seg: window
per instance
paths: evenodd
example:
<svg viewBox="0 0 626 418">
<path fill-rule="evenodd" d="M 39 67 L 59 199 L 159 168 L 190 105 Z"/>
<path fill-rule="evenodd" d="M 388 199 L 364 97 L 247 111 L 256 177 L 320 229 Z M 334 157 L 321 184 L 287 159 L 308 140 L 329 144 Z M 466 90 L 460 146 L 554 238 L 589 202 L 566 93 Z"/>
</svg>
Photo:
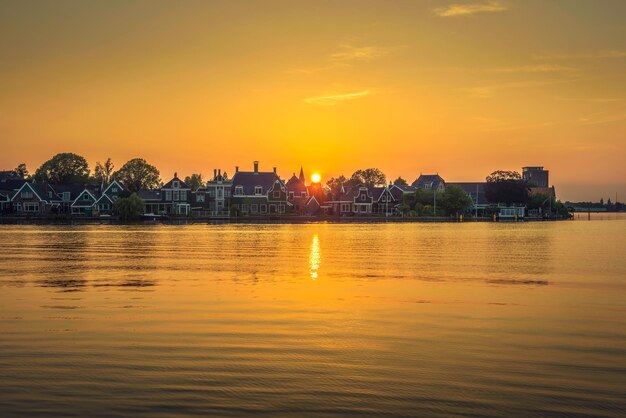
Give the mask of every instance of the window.
<svg viewBox="0 0 626 418">
<path fill-rule="evenodd" d="M 71 199 L 70 192 L 63 192 L 62 195 L 62 200 L 66 202 L 71 200 L 69 199 Z"/>
<path fill-rule="evenodd" d="M 266 204 L 262 204 L 261 203 L 260 208 L 261 213 L 266 213 L 267 211 L 267 206 Z"/>
<path fill-rule="evenodd" d="M 180 200 L 180 195 L 179 190 L 174 190 L 173 193 L 173 200 L 176 201 Z"/>
<path fill-rule="evenodd" d="M 180 200 L 185 201 L 187 200 L 187 191 L 185 190 L 181 190 L 180 193 Z"/>
<path fill-rule="evenodd" d="M 21 192 L 21 198 L 24 199 L 32 199 L 33 197 L 34 196 L 32 191 L 28 190 L 25 190 Z"/>
<path fill-rule="evenodd" d="M 294 192 L 292 191 L 289 192 L 289 197 L 290 199 L 294 199 Z"/>
<path fill-rule="evenodd" d="M 217 191 L 217 197 L 218 199 L 222 199 L 224 195 L 224 191 L 223 188 L 219 188 L 215 191 Z"/>
<path fill-rule="evenodd" d="M 258 206 L 260 205 L 256 204 L 251 204 L 251 213 L 257 213 L 258 211 Z"/>
<path fill-rule="evenodd" d="M 285 211 L 285 206 L 283 204 L 279 204 L 281 205 L 278 205 L 278 212 L 280 213 L 284 213 Z"/>
<path fill-rule="evenodd" d="M 118 188 L 114 186 L 114 187 L 111 188 L 111 192 L 113 193 L 117 193 L 118 192 Z"/>
<path fill-rule="evenodd" d="M 25 212 L 38 212 L 39 210 L 39 203 L 37 202 L 25 202 L 23 207 Z"/>
<path fill-rule="evenodd" d="M 229 197 L 230 195 L 230 191 L 229 189 L 225 189 L 224 191 L 224 195 L 225 197 Z M 221 188 L 219 193 L 221 194 Z"/>
<path fill-rule="evenodd" d="M 235 195 L 243 195 L 243 186 L 236 186 L 235 189 Z"/>
<path fill-rule="evenodd" d="M 366 199 L 366 195 L 361 195 L 361 201 L 365 201 Z"/>
<path fill-rule="evenodd" d="M 196 202 L 205 202 L 205 195 L 203 194 L 196 194 Z"/>
<path fill-rule="evenodd" d="M 175 188 L 179 188 L 180 186 L 180 184 L 178 180 L 174 180 L 172 183 L 172 187 Z"/>
<path fill-rule="evenodd" d="M 262 186 L 255 186 L 255 195 L 261 195 L 262 193 Z"/>
<path fill-rule="evenodd" d="M 172 199 L 172 191 L 170 190 L 166 190 L 165 193 L 165 200 L 167 201 L 171 201 Z"/>
<path fill-rule="evenodd" d="M 342 204 L 341 205 L 341 211 L 344 212 L 349 212 L 350 210 L 350 204 L 344 204 L 346 203 Z"/>
<path fill-rule="evenodd" d="M 280 198 L 280 190 L 275 190 L 273 193 L 273 197 L 276 198 Z"/>
<path fill-rule="evenodd" d="M 306 197 L 306 192 L 304 191 L 301 192 L 301 197 Z"/>
<path fill-rule="evenodd" d="M 88 193 L 84 193 L 82 197 L 82 200 L 86 201 L 90 200 L 90 195 Z"/>
<path fill-rule="evenodd" d="M 249 209 L 249 205 L 247 204 L 242 204 L 242 211 L 243 213 L 247 213 Z"/>
</svg>

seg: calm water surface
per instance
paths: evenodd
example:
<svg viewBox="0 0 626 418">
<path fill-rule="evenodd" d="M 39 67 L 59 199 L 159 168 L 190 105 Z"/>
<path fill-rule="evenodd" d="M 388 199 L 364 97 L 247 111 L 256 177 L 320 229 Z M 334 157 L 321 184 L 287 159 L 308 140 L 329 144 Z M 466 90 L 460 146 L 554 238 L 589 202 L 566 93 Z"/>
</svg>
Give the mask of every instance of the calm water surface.
<svg viewBox="0 0 626 418">
<path fill-rule="evenodd" d="M 157 226 L 0 226 L 0 416 L 141 416 L 265 414 L 271 416 L 351 415 L 460 416 L 626 416 L 626 216 L 611 220 L 546 223 L 223 225 Z"/>
</svg>

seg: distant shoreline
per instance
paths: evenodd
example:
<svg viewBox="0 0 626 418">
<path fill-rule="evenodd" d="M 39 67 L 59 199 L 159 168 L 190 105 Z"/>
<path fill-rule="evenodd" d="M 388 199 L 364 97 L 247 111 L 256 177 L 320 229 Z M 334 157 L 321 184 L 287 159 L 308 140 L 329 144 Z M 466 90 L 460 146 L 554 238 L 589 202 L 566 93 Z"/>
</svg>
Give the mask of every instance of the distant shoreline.
<svg viewBox="0 0 626 418">
<path fill-rule="evenodd" d="M 142 220 L 124 221 L 117 219 L 82 218 L 71 218 L 67 219 L 57 218 L 34 218 L 0 217 L 0 225 L 112 225 L 154 225 L 158 224 L 169 225 L 216 224 L 297 224 L 320 223 L 345 224 L 390 223 L 468 223 L 485 222 L 514 223 L 537 222 L 564 221 L 573 219 L 559 219 L 527 218 L 516 220 L 511 219 L 501 220 L 495 220 L 491 217 L 465 218 L 461 220 L 457 218 L 443 217 L 321 217 L 244 217 L 219 219 L 211 218 L 172 218 L 153 220 Z"/>
</svg>

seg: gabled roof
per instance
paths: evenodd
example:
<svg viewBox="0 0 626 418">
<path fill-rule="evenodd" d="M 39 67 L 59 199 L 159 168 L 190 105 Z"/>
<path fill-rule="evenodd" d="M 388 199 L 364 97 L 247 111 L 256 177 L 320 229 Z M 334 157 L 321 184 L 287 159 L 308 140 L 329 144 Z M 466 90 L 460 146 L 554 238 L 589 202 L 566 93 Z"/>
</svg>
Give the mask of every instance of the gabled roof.
<svg viewBox="0 0 626 418">
<path fill-rule="evenodd" d="M 387 188 L 385 187 L 372 187 L 368 190 L 374 201 L 377 202 L 383 194 L 384 192 Z"/>
<path fill-rule="evenodd" d="M 53 200 L 62 200 L 62 193 L 69 193 L 70 195 L 69 200 L 74 201 L 78 196 L 84 189 L 86 187 L 78 185 L 54 184 L 56 185 L 50 186 L 54 191 L 56 195 Z"/>
<path fill-rule="evenodd" d="M 243 195 L 254 195 L 256 185 L 262 187 L 262 194 L 265 194 L 272 189 L 275 182 L 278 181 L 283 184 L 278 175 L 274 172 L 249 172 L 237 171 L 232 179 L 232 188 L 233 192 L 240 185 L 243 189 Z"/>
<path fill-rule="evenodd" d="M 99 186 L 86 186 L 75 198 L 71 205 L 73 207 L 83 207 L 92 206 L 98 199 L 100 195 L 99 190 L 100 190 Z M 89 204 L 80 204 L 87 201 L 82 200 L 79 202 L 79 198 L 83 196 L 87 192 L 94 201 Z"/>
<path fill-rule="evenodd" d="M 351 202 L 364 191 L 368 197 L 368 198 L 372 198 L 372 195 L 369 188 L 363 184 L 359 184 L 359 185 L 352 188 L 346 193 L 345 198 L 347 200 L 351 201 Z M 367 203 L 369 202 L 364 202 L 359 201 L 354 203 Z"/>
<path fill-rule="evenodd" d="M 425 175 L 421 174 L 412 184 L 413 187 L 422 188 L 435 188 L 439 186 L 439 184 L 445 184 L 444 179 L 437 174 L 429 174 Z"/>
<path fill-rule="evenodd" d="M 191 188 L 175 174 L 175 176 L 161 188 L 164 189 L 173 189 L 173 182 L 178 180 L 179 184 L 178 190 L 179 189 L 188 189 L 190 190 Z"/>
<path fill-rule="evenodd" d="M 12 196 L 11 195 L 11 200 L 14 200 L 19 193 L 25 188 L 29 188 L 39 200 L 47 202 L 48 198 L 48 194 L 49 186 L 43 184 L 32 182 L 24 182 L 20 188 L 14 192 Z"/>
<path fill-rule="evenodd" d="M 307 192 L 308 194 L 308 190 L 302 178 L 295 177 L 295 172 L 292 177 L 287 181 L 286 186 L 288 191 L 296 193 L 298 196 L 302 192 Z"/>
<path fill-rule="evenodd" d="M 23 179 L 12 179 L 14 180 L 10 180 L 0 181 L 0 190 L 1 192 L 6 194 L 12 196 L 14 192 L 20 189 L 27 181 Z"/>
<path fill-rule="evenodd" d="M 106 187 L 105 187 L 102 193 L 102 194 L 106 194 L 113 185 L 117 185 L 122 191 L 125 189 L 121 183 L 116 180 L 114 180 Z"/>
</svg>

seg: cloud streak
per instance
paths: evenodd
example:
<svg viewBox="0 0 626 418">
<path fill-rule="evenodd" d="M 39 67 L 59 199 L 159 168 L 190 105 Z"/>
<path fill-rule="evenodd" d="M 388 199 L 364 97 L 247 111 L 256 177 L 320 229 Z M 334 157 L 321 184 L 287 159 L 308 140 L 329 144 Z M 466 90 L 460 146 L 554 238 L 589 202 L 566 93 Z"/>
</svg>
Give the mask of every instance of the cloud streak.
<svg viewBox="0 0 626 418">
<path fill-rule="evenodd" d="M 557 54 L 553 55 L 541 55 L 535 56 L 535 59 L 548 60 L 575 60 L 598 59 L 611 59 L 626 58 L 626 50 L 608 50 L 606 51 L 601 51 L 586 53 Z"/>
<path fill-rule="evenodd" d="M 508 9 L 498 1 L 492 1 L 485 3 L 463 4 L 454 4 L 444 7 L 436 8 L 433 10 L 435 14 L 441 17 L 449 17 L 470 16 L 479 13 L 486 13 L 501 12 Z"/>
<path fill-rule="evenodd" d="M 322 96 L 312 97 L 304 99 L 304 103 L 325 106 L 333 106 L 341 102 L 351 100 L 362 98 L 372 94 L 372 92 L 368 90 L 364 90 L 362 91 L 352 92 L 346 93 L 327 95 Z"/>
</svg>

